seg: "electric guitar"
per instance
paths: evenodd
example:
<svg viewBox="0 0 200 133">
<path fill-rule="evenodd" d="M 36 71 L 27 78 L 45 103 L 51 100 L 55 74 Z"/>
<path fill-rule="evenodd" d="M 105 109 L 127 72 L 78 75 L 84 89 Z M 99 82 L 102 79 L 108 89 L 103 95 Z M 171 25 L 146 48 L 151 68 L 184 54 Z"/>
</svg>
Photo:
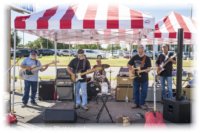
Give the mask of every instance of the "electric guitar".
<svg viewBox="0 0 200 133">
<path fill-rule="evenodd" d="M 149 68 L 141 70 L 141 68 L 139 67 L 136 68 L 131 69 L 133 70 L 129 70 L 129 78 L 132 79 L 136 78 L 137 77 L 141 77 L 141 75 L 140 74 L 144 72 L 147 72 L 147 70 L 151 70 L 156 69 L 152 67 L 149 69 Z M 136 69 L 137 76 L 134 75 L 135 71 Z"/>
<path fill-rule="evenodd" d="M 157 74 L 160 75 L 161 73 L 162 72 L 166 69 L 164 67 L 171 61 L 168 59 L 172 59 L 177 56 L 176 55 L 175 53 L 174 55 L 168 58 L 166 62 L 162 62 L 157 68 Z"/>
<path fill-rule="evenodd" d="M 49 65 L 57 63 L 59 63 L 59 61 L 53 61 L 51 62 L 38 67 L 35 65 L 31 66 L 31 70 L 21 69 L 19 72 L 19 78 L 22 79 L 29 78 L 33 76 L 34 76 L 34 72 L 35 72 L 42 69 L 43 67 Z"/>
<path fill-rule="evenodd" d="M 73 75 L 71 75 L 71 79 L 73 82 L 77 82 L 79 80 L 84 79 L 80 76 L 86 75 L 93 72 L 98 71 L 104 69 L 101 67 L 96 67 L 94 68 L 82 73 L 78 73 Z"/>
</svg>

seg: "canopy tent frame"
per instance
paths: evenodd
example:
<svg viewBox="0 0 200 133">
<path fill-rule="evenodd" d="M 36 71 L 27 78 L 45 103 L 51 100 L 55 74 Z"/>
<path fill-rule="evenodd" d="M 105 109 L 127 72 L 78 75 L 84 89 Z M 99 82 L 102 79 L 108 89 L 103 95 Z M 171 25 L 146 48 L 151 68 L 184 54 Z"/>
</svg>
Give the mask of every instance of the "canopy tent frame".
<svg viewBox="0 0 200 133">
<path fill-rule="evenodd" d="M 57 48 L 58 36 L 58 32 L 56 32 L 53 34 L 54 38 L 53 37 L 54 45 L 54 52 L 55 50 L 54 58 L 56 62 L 57 60 Z M 14 33 L 14 39 L 15 37 L 14 41 L 15 39 L 14 44 L 14 54 L 13 59 L 15 63 L 16 60 L 16 33 L 18 30 L 21 31 L 26 31 L 26 29 L 22 30 L 24 29 L 17 29 L 15 26 Z M 13 81 L 13 89 L 12 87 L 13 93 L 13 100 L 12 98 L 13 106 L 13 111 L 14 109 L 14 99 L 15 87 L 14 83 L 15 85 L 15 81 Z M 16 75 L 15 70 L 15 66 L 14 64 L 13 70 L 13 74 L 14 76 Z M 57 69 L 57 61 L 55 64 L 55 73 Z M 148 28 L 152 31 L 154 31 L 154 28 Z M 82 30 L 88 30 L 86 29 L 77 29 L 81 31 Z M 154 110 L 156 111 L 156 106 L 155 104 Z M 69 29 L 73 31 L 75 29 Z M 155 87 L 154 85 L 154 90 L 156 90 Z M 131 29 L 131 30 L 135 30 L 133 29 L 135 28 Z M 154 24 L 154 22 L 151 22 L 152 23 Z M 123 29 L 126 30 L 126 28 Z M 154 21 L 154 17 L 153 20 Z M 102 30 L 101 28 L 100 30 Z M 47 31 L 49 31 L 48 29 Z M 130 35 L 132 35 L 131 33 Z M 47 37 L 46 39 L 48 39 Z M 133 39 L 132 41 L 134 41 Z"/>
</svg>

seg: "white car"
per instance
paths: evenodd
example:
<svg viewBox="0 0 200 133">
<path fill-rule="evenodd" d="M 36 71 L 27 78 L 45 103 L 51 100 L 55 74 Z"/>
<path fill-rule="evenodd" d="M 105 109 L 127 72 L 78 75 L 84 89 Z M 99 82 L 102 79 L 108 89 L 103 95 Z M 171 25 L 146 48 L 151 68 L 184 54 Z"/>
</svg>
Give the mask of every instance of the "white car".
<svg viewBox="0 0 200 133">
<path fill-rule="evenodd" d="M 103 52 L 98 50 L 84 49 L 84 54 L 85 54 L 87 58 L 98 58 L 99 59 L 106 58 L 106 53 Z"/>
<path fill-rule="evenodd" d="M 70 50 L 64 49 L 65 50 L 60 50 L 59 53 L 60 56 L 70 56 L 71 54 Z"/>
</svg>

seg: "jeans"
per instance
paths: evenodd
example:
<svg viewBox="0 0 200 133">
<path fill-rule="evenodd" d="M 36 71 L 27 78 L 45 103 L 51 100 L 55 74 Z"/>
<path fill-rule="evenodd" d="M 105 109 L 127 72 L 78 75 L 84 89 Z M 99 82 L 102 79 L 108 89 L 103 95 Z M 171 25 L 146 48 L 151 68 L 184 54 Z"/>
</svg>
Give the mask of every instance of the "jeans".
<svg viewBox="0 0 200 133">
<path fill-rule="evenodd" d="M 161 85 L 162 89 L 162 96 L 163 100 L 165 98 L 172 98 L 173 97 L 172 90 L 172 77 L 171 76 L 169 77 L 164 76 L 160 76 Z M 165 81 L 167 81 L 167 90 L 168 88 L 167 92 L 168 90 L 168 95 L 167 95 L 165 87 Z"/>
<path fill-rule="evenodd" d="M 78 83 L 77 81 L 75 87 L 76 93 L 76 97 L 75 95 L 76 99 L 74 100 L 76 100 L 76 104 L 79 105 L 80 105 L 80 104 L 83 106 L 87 105 L 87 86 L 86 82 L 82 82 L 78 81 Z M 81 99 L 80 97 L 82 97 L 82 104 L 81 104 Z M 81 94 L 80 96 L 80 92 L 81 90 Z"/>
<path fill-rule="evenodd" d="M 135 104 L 140 105 L 144 105 L 145 104 L 145 100 L 147 95 L 148 85 L 148 81 L 142 82 L 137 81 L 139 80 L 134 80 L 133 85 L 134 89 L 133 87 L 134 91 L 134 94 L 133 94 L 135 98 Z"/>
<path fill-rule="evenodd" d="M 24 88 L 24 94 L 22 100 L 23 104 L 27 104 L 29 99 L 29 95 L 30 89 L 31 87 L 31 102 L 35 102 L 35 99 L 37 91 L 37 83 L 39 82 L 35 81 L 30 81 L 24 80 L 25 87 Z"/>
</svg>

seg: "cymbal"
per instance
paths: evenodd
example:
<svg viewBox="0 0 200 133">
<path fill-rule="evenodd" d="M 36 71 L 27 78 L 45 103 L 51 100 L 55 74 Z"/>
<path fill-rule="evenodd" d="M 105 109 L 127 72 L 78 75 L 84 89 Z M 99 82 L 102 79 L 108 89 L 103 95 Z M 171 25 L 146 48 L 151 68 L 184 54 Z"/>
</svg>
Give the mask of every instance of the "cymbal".
<svg viewBox="0 0 200 133">
<path fill-rule="evenodd" d="M 102 67 L 105 68 L 109 68 L 111 66 L 107 64 L 102 64 Z"/>
<path fill-rule="evenodd" d="M 110 65 L 106 64 L 102 64 L 101 66 L 95 65 L 93 66 L 96 67 L 101 67 L 105 69 L 110 67 Z"/>
</svg>

